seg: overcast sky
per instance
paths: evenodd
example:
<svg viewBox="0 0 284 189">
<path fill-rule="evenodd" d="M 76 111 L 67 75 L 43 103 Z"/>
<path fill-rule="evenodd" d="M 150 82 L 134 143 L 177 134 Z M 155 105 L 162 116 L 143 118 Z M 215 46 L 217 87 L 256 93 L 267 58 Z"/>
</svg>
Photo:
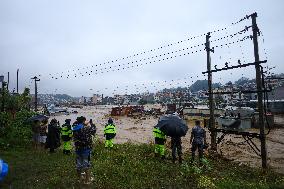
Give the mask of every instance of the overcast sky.
<svg viewBox="0 0 284 189">
<path fill-rule="evenodd" d="M 284 1 L 280 0 L 269 1 L 259 0 L 242 1 L 214 0 L 200 0 L 196 1 L 184 0 L 111 0 L 102 1 L 86 0 L 0 0 L 0 75 L 5 75 L 7 80 L 7 72 L 10 72 L 10 90 L 16 87 L 16 70 L 20 69 L 20 92 L 26 86 L 34 90 L 30 78 L 40 74 L 39 93 L 64 93 L 76 96 L 89 96 L 93 93 L 103 93 L 108 96 L 117 93 L 128 93 L 152 91 L 166 87 L 181 86 L 188 86 L 197 79 L 203 79 L 201 72 L 206 70 L 206 53 L 203 46 L 193 48 L 195 53 L 191 53 L 191 46 L 196 46 L 205 42 L 205 35 L 192 40 L 186 39 L 211 31 L 224 28 L 228 28 L 221 32 L 212 33 L 212 40 L 240 31 L 246 26 L 251 26 L 251 20 L 247 20 L 235 25 L 230 24 L 254 12 L 258 13 L 257 23 L 263 35 L 259 37 L 259 44 L 261 60 L 268 59 L 268 66 L 276 66 L 274 73 L 284 72 L 284 66 L 282 61 L 284 28 L 283 19 Z M 231 66 L 237 63 L 238 58 L 243 62 L 250 62 L 254 61 L 252 41 L 248 40 L 220 49 L 216 48 L 212 58 L 212 66 L 223 67 L 225 62 L 230 62 Z M 254 68 L 247 68 L 219 73 L 213 76 L 214 82 L 223 82 L 234 81 L 242 76 L 255 78 Z M 211 43 L 212 46 L 228 43 L 252 34 L 251 30 L 243 34 Z M 161 56 L 161 61 L 154 56 L 170 52 L 170 56 Z M 138 52 L 139 56 L 132 56 Z M 132 69 L 131 65 L 135 65 Z"/>
</svg>

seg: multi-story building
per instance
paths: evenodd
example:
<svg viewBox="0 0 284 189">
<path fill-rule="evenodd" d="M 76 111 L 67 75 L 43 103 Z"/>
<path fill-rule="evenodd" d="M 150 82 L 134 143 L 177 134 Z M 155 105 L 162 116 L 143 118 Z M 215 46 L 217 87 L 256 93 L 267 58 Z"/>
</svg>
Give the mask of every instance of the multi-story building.
<svg viewBox="0 0 284 189">
<path fill-rule="evenodd" d="M 81 104 L 85 104 L 86 102 L 86 97 L 82 96 L 79 98 L 79 103 Z"/>
<path fill-rule="evenodd" d="M 101 104 L 102 102 L 102 96 L 98 94 L 93 94 L 92 101 L 92 103 L 96 105 L 97 104 Z"/>
<path fill-rule="evenodd" d="M 124 95 L 120 95 L 116 94 L 115 96 L 114 94 L 114 103 L 117 104 L 123 104 L 124 99 Z"/>
</svg>

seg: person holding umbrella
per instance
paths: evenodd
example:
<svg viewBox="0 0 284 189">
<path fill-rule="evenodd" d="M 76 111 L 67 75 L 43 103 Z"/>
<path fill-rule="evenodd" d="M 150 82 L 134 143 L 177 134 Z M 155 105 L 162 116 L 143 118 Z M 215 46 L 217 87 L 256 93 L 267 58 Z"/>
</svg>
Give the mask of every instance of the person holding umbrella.
<svg viewBox="0 0 284 189">
<path fill-rule="evenodd" d="M 166 136 L 163 131 L 159 130 L 161 129 L 157 127 L 154 127 L 153 132 L 155 140 L 155 157 L 158 157 L 160 155 L 162 159 L 165 159 L 165 145 L 164 145 L 166 140 Z"/>
<path fill-rule="evenodd" d="M 176 149 L 178 152 L 179 158 L 179 162 L 182 162 L 182 156 L 181 158 L 182 153 L 181 148 L 181 137 L 185 136 L 188 130 L 188 127 L 185 121 L 179 117 L 177 113 L 173 113 L 175 114 L 170 114 L 160 117 L 158 124 L 155 127 L 157 128 L 164 133 L 164 135 L 172 137 L 172 150 L 173 162 L 175 162 L 176 158 Z"/>
<path fill-rule="evenodd" d="M 205 145 L 207 144 L 206 139 L 206 133 L 204 129 L 204 128 L 201 127 L 199 119 L 195 121 L 195 125 L 192 129 L 190 140 L 191 145 L 192 143 L 192 149 L 191 147 L 192 153 L 192 161 L 194 161 L 195 157 L 195 152 L 198 148 L 199 155 L 199 159 L 200 161 L 203 157 L 203 153 L 204 145 Z"/>
<path fill-rule="evenodd" d="M 171 141 L 172 157 L 173 159 L 172 160 L 174 164 L 177 159 L 176 156 L 176 150 L 179 157 L 179 163 L 182 163 L 182 153 L 181 138 L 180 136 L 173 136 L 172 138 L 171 136 Z M 175 116 L 176 116 L 181 119 L 178 113 L 176 112 L 172 114 Z"/>
<path fill-rule="evenodd" d="M 40 148 L 40 144 L 43 143 L 45 143 L 46 139 L 46 131 L 47 123 L 49 118 L 47 116 L 40 114 L 38 114 L 34 116 L 28 119 L 27 118 L 27 122 L 31 122 L 32 123 L 33 139 L 35 149 L 36 149 Z"/>
<path fill-rule="evenodd" d="M 171 137 L 171 141 L 172 157 L 173 159 L 172 160 L 174 164 L 177 159 L 176 156 L 176 150 L 179 158 L 179 163 L 182 163 L 182 150 L 181 141 L 181 137 Z"/>
</svg>

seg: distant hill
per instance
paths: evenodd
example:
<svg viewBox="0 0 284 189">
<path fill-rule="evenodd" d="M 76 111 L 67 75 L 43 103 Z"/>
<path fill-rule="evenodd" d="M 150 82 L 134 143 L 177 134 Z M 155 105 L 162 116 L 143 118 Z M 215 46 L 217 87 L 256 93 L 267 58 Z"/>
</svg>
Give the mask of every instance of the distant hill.
<svg viewBox="0 0 284 189">
<path fill-rule="evenodd" d="M 40 101 L 40 103 L 45 104 L 53 104 L 64 103 L 77 101 L 77 98 L 71 97 L 70 95 L 64 94 L 38 94 L 38 97 Z"/>
<path fill-rule="evenodd" d="M 243 86 L 245 84 L 251 83 L 255 83 L 255 79 L 251 79 L 250 81 L 250 79 L 245 77 L 242 77 L 236 81 L 235 82 L 234 84 L 237 86 Z"/>
<path fill-rule="evenodd" d="M 208 81 L 206 80 L 198 80 L 188 88 L 193 92 L 196 92 L 200 90 L 208 90 Z M 213 83 L 212 86 L 213 88 L 217 88 L 221 86 L 221 84 L 219 83 Z"/>
</svg>

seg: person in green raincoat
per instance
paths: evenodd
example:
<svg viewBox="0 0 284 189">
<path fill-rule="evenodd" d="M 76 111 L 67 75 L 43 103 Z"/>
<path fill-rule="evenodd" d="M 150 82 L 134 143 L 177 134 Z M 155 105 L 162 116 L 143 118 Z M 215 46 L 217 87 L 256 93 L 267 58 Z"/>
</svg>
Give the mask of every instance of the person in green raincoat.
<svg viewBox="0 0 284 189">
<path fill-rule="evenodd" d="M 165 146 L 166 136 L 158 127 L 154 127 L 153 132 L 153 133 L 155 140 L 155 157 L 158 157 L 160 155 L 162 159 L 165 159 Z"/>
<path fill-rule="evenodd" d="M 116 135 L 116 128 L 111 117 L 110 119 L 109 117 L 108 122 L 105 127 L 104 130 L 104 135 L 106 138 L 105 144 L 105 148 L 113 148 L 114 144 L 113 143 L 114 138 Z"/>
<path fill-rule="evenodd" d="M 66 119 L 65 122 L 66 123 L 62 125 L 61 132 L 61 138 L 63 141 L 63 154 L 67 154 L 67 155 L 71 154 L 72 147 L 72 143 L 71 143 L 73 135 L 73 134 L 70 122 L 71 122 L 71 119 Z"/>
</svg>

